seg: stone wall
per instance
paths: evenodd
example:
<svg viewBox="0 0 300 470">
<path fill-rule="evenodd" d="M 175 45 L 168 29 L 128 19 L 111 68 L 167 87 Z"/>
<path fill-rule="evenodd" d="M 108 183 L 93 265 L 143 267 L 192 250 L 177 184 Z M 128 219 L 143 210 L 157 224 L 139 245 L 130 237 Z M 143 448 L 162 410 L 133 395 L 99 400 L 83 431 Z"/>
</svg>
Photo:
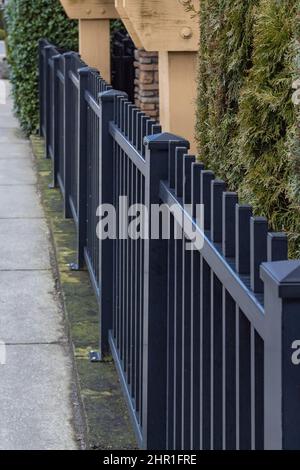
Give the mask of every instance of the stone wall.
<svg viewBox="0 0 300 470">
<path fill-rule="evenodd" d="M 159 120 L 159 87 L 158 64 L 158 54 L 155 52 L 147 52 L 142 49 L 137 49 L 135 52 L 135 104 L 146 114 L 154 119 Z"/>
</svg>

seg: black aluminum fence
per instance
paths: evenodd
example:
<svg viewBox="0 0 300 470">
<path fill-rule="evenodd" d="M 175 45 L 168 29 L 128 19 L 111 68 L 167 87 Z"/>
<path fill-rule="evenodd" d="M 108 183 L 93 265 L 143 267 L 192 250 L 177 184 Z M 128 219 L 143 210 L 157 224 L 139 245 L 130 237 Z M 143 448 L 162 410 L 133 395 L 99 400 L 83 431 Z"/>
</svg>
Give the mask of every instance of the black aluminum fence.
<svg viewBox="0 0 300 470">
<path fill-rule="evenodd" d="M 101 330 L 101 351 L 106 352 L 110 348 L 118 370 L 140 446 L 151 449 L 300 449 L 300 399 L 300 261 L 287 261 L 287 239 L 285 234 L 269 232 L 266 218 L 253 216 L 251 207 L 239 203 L 237 194 L 226 191 L 226 184 L 188 153 L 189 142 L 177 136 L 161 132 L 160 126 L 146 116 L 129 101 L 126 94 L 111 89 L 94 70 L 77 63 L 78 56 L 67 52 L 54 60 L 58 78 L 64 85 L 64 108 L 55 105 L 61 87 L 53 85 L 54 95 L 49 92 L 51 81 L 56 79 L 50 68 L 41 70 L 41 132 L 47 141 L 48 127 L 42 116 L 48 116 L 48 108 L 54 110 L 54 128 L 61 128 L 63 145 L 55 141 L 58 134 L 54 132 L 54 173 L 64 166 L 64 189 L 60 185 L 67 207 L 66 215 L 74 217 L 78 235 L 78 268 L 87 265 L 99 301 Z M 128 215 L 125 196 L 128 204 L 143 204 L 151 215 L 152 204 L 163 204 L 161 217 L 170 219 L 170 236 L 128 238 L 127 225 L 135 217 Z M 108 206 L 96 214 L 97 206 L 111 203 L 116 209 L 116 237 L 96 238 L 96 225 L 109 211 Z M 203 248 L 196 250 L 186 250 L 191 232 L 184 226 L 178 225 L 178 218 L 184 216 L 204 241 Z M 204 230 L 195 217 L 198 204 L 204 204 Z M 41 42 L 40 53 L 44 58 L 50 49 L 48 44 Z M 155 220 L 150 215 L 148 228 L 150 233 Z"/>
</svg>

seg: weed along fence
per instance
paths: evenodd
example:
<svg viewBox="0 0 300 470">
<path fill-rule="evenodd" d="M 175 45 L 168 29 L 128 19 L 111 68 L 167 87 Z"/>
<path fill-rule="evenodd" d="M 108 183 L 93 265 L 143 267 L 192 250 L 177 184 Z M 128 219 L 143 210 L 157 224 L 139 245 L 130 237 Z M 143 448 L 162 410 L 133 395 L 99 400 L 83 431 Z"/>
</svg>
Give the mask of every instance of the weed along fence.
<svg viewBox="0 0 300 470">
<path fill-rule="evenodd" d="M 112 351 L 140 445 L 150 449 L 300 449 L 300 261 L 287 261 L 287 240 L 285 234 L 268 232 L 267 219 L 253 216 L 251 206 L 239 204 L 237 194 L 226 191 L 226 184 L 188 154 L 189 143 L 182 138 L 166 133 L 128 100 L 126 94 L 112 89 L 95 70 L 88 68 L 75 53 L 62 53 L 46 42 L 40 41 L 40 80 L 41 134 L 45 137 L 47 153 L 53 160 L 54 184 L 58 184 L 64 197 L 66 217 L 73 217 L 77 229 L 78 269 L 87 266 L 99 302 L 102 352 Z M 150 214 L 154 204 L 163 204 L 163 217 L 170 217 L 170 237 L 132 239 L 122 232 L 128 221 L 125 195 L 129 206 L 142 203 Z M 114 205 L 117 212 L 115 229 L 122 236 L 97 238 L 96 228 L 100 218 L 109 210 L 99 213 L 97 207 L 104 204 Z M 189 220 L 195 233 L 201 237 L 204 246 L 197 250 L 186 250 L 190 235 L 184 224 L 178 237 L 178 216 Z M 204 204 L 204 229 L 195 217 L 197 204 Z M 155 220 L 150 215 L 149 226 L 150 233 Z"/>
</svg>

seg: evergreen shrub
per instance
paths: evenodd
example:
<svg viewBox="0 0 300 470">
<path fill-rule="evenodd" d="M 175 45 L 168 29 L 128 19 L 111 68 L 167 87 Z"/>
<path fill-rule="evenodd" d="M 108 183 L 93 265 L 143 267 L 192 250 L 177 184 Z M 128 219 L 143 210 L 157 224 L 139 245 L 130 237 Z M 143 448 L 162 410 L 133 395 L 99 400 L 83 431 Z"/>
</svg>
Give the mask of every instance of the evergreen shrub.
<svg viewBox="0 0 300 470">
<path fill-rule="evenodd" d="M 299 107 L 293 101 L 293 83 L 299 76 L 299 2 L 295 0 L 200 0 L 200 22 L 199 83 L 196 135 L 199 149 L 199 158 L 220 177 L 224 179 L 232 190 L 238 190 L 241 200 L 253 205 L 255 214 L 268 217 L 272 230 L 288 232 L 290 241 L 290 256 L 300 256 L 300 170 Z"/>
<path fill-rule="evenodd" d="M 77 22 L 68 19 L 59 1 L 55 0 L 10 0 L 5 8 L 5 20 L 8 36 L 7 40 L 8 52 L 8 57 L 11 67 L 11 74 L 12 90 L 16 113 L 19 119 L 21 126 L 27 135 L 36 132 L 38 128 L 39 118 L 38 93 L 38 42 L 40 38 L 45 38 L 65 49 L 78 50 L 78 27 Z"/>
</svg>

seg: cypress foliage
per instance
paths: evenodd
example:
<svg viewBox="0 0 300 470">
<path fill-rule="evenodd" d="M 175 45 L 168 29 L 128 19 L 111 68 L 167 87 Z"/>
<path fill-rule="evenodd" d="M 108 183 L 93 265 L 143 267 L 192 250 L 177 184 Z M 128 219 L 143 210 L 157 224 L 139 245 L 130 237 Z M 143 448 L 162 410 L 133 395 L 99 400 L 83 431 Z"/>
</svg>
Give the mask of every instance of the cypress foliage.
<svg viewBox="0 0 300 470">
<path fill-rule="evenodd" d="M 197 133 L 199 144 L 199 148 L 201 156 L 217 174 L 225 178 L 231 186 L 239 181 L 239 173 L 232 151 L 231 143 L 238 131 L 237 117 L 240 93 L 246 77 L 247 71 L 251 65 L 251 57 L 253 38 L 253 10 L 257 0 L 246 0 L 242 2 L 238 0 L 205 0 L 200 2 L 200 48 L 199 93 L 197 123 Z"/>
<path fill-rule="evenodd" d="M 300 183 L 299 179 L 300 159 L 299 129 L 297 125 L 299 114 L 292 101 L 292 84 L 298 73 L 297 57 L 299 57 L 298 43 L 299 33 L 298 0 L 246 0 L 242 2 L 235 0 L 201 1 L 200 19 L 201 37 L 200 45 L 198 117 L 197 132 L 200 156 L 217 174 L 228 182 L 231 189 L 237 189 L 243 201 L 251 203 L 257 214 L 267 216 L 273 230 L 286 230 L 290 236 L 291 256 L 300 255 Z"/>
</svg>

